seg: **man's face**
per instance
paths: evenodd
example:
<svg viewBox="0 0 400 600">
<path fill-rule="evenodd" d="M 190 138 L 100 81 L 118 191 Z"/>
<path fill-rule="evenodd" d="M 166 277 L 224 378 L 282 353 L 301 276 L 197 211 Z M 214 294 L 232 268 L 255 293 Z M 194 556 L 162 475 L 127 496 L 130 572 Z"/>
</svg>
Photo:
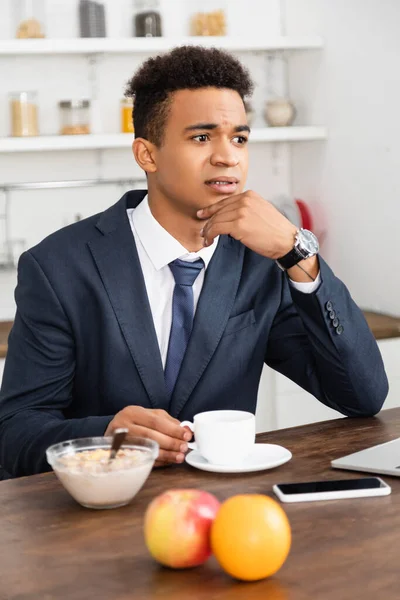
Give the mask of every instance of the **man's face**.
<svg viewBox="0 0 400 600">
<path fill-rule="evenodd" d="M 151 176 L 159 193 L 175 204 L 179 209 L 191 214 L 224 198 L 243 191 L 248 171 L 248 138 L 249 132 L 244 104 L 239 94 L 235 91 L 210 87 L 196 90 L 182 90 L 174 92 L 165 128 L 162 147 L 155 149 L 156 171 Z"/>
</svg>

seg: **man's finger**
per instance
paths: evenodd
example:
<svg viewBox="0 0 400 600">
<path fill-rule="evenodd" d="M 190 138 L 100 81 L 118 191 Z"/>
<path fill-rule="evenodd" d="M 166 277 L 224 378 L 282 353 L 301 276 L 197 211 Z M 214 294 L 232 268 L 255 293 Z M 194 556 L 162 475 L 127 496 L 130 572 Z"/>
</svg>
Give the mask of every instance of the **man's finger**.
<svg viewBox="0 0 400 600">
<path fill-rule="evenodd" d="M 141 437 L 152 440 L 157 442 L 162 450 L 166 450 L 171 451 L 177 453 L 184 453 L 188 450 L 187 442 L 166 435 L 156 430 L 140 426 L 136 426 L 130 429 L 130 434 L 132 435 Z"/>
<path fill-rule="evenodd" d="M 176 453 L 165 450 L 160 450 L 159 456 L 157 458 L 155 465 L 158 466 L 170 464 L 180 464 L 184 462 L 185 457 L 185 453 Z"/>
<path fill-rule="evenodd" d="M 242 194 L 239 194 L 225 198 L 201 210 L 197 211 L 197 217 L 201 219 L 207 219 L 222 209 L 227 206 L 231 206 L 242 199 Z"/>
<path fill-rule="evenodd" d="M 179 421 L 166 418 L 164 415 L 152 410 L 143 409 L 143 411 L 133 411 L 131 416 L 133 424 L 148 428 L 149 429 L 157 431 L 170 437 L 179 440 L 187 441 L 191 439 L 191 437 L 185 429 L 181 427 Z"/>
<path fill-rule="evenodd" d="M 160 409 L 155 409 L 155 412 L 159 414 L 161 416 L 163 416 L 172 422 L 178 425 L 180 424 L 179 420 L 171 416 L 167 411 Z"/>
<path fill-rule="evenodd" d="M 240 216 L 237 209 L 233 210 L 221 211 L 215 214 L 212 218 L 208 220 L 203 229 L 201 233 L 202 237 L 207 237 L 207 233 L 212 225 L 214 225 L 217 223 L 228 222 L 232 222 L 236 221 Z"/>
<path fill-rule="evenodd" d="M 165 410 L 159 409 L 154 409 L 161 415 L 168 419 L 177 425 L 181 426 L 179 420 L 173 417 L 167 412 Z M 186 441 L 190 441 L 191 440 L 193 436 L 193 432 L 191 431 L 189 427 L 185 426 L 183 429 L 189 434 L 188 436 L 184 436 L 184 440 Z"/>
<path fill-rule="evenodd" d="M 222 223 L 217 223 L 211 226 L 208 231 L 206 237 L 204 237 L 204 246 L 210 246 L 215 238 L 220 235 L 230 235 L 236 239 L 241 239 L 237 235 L 237 229 L 236 222 L 220 222 Z"/>
</svg>

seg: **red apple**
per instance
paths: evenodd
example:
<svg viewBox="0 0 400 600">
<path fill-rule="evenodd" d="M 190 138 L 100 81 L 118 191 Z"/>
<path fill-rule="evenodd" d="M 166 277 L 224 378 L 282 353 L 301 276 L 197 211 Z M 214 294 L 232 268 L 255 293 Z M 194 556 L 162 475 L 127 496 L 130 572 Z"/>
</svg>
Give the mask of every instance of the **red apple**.
<svg viewBox="0 0 400 600">
<path fill-rule="evenodd" d="M 155 498 L 148 507 L 145 515 L 144 532 L 146 545 L 150 553 L 157 561 L 166 566 L 174 568 L 185 568 L 197 566 L 205 562 L 211 554 L 210 541 L 210 531 L 212 523 L 218 511 L 220 504 L 216 497 L 205 491 L 194 489 L 172 489 Z"/>
</svg>

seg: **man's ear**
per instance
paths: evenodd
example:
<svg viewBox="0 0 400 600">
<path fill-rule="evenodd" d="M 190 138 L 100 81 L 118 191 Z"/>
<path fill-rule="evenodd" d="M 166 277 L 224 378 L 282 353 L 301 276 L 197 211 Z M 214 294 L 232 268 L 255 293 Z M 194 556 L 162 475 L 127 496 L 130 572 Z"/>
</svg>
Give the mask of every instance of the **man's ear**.
<svg viewBox="0 0 400 600">
<path fill-rule="evenodd" d="M 155 152 L 156 146 L 149 141 L 143 138 L 136 138 L 132 145 L 132 149 L 135 159 L 137 163 L 142 169 L 148 173 L 153 173 L 157 171 L 156 163 L 155 158 Z"/>
</svg>

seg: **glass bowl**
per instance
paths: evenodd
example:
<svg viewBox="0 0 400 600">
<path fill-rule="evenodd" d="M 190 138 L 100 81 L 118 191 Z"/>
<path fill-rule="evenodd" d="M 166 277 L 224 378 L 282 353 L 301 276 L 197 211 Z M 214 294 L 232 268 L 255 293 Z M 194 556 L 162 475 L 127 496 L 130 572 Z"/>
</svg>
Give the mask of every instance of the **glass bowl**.
<svg viewBox="0 0 400 600">
<path fill-rule="evenodd" d="M 159 452 L 159 445 L 154 441 L 148 439 L 137 437 L 122 445 L 115 458 L 109 465 L 108 460 L 112 441 L 111 437 L 100 437 L 82 438 L 63 442 L 50 446 L 46 451 L 46 459 L 65 488 L 78 503 L 85 507 L 95 509 L 107 509 L 120 507 L 129 503 L 143 486 L 151 471 Z"/>
</svg>

